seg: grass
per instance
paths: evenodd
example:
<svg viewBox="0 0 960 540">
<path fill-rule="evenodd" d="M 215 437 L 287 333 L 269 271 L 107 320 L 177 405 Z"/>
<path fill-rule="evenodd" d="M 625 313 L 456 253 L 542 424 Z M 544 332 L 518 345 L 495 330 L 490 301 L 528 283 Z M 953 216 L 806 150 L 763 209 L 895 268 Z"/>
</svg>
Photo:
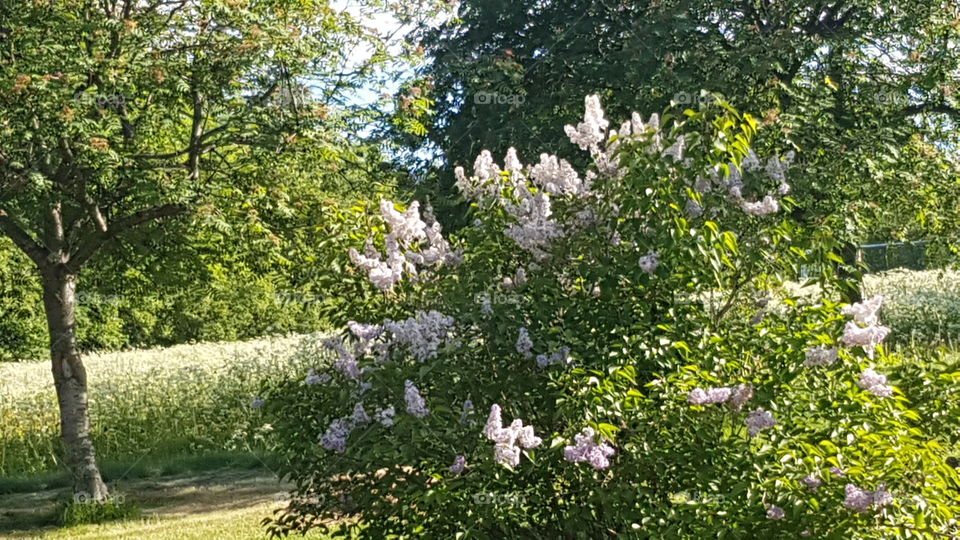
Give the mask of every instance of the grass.
<svg viewBox="0 0 960 540">
<path fill-rule="evenodd" d="M 23 494 L 0 496 L 0 538 L 99 539 L 103 538 L 200 539 L 226 538 L 235 539 L 265 539 L 266 535 L 260 522 L 285 504 L 289 487 L 277 481 L 273 474 L 265 470 L 221 470 L 154 479 L 141 479 L 123 482 L 120 487 L 128 500 L 134 501 L 144 509 L 142 518 L 96 525 L 85 525 L 57 528 L 54 523 L 58 501 L 69 492 L 62 489 L 41 490 L 27 495 Z M 314 531 L 306 538 L 326 538 Z"/>
<path fill-rule="evenodd" d="M 173 456 L 199 456 L 211 454 L 259 452 L 263 450 L 263 433 L 271 427 L 263 424 L 251 403 L 264 378 L 282 375 L 302 378 L 308 369 L 324 362 L 324 352 L 318 347 L 301 347 L 302 337 L 290 336 L 234 343 L 181 345 L 172 348 L 87 355 L 86 362 L 89 379 L 93 434 L 100 458 L 109 469 L 109 464 L 142 466 Z M 0 363 L 0 479 L 63 471 L 57 404 L 48 362 Z"/>
</svg>

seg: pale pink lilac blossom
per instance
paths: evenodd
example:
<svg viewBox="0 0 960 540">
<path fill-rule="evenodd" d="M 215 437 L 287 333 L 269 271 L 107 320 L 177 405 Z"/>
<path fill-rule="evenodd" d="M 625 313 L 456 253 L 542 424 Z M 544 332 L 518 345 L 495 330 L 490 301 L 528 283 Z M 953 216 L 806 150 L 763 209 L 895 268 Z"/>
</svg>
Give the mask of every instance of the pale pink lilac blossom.
<svg viewBox="0 0 960 540">
<path fill-rule="evenodd" d="M 404 384 L 405 392 L 405 399 L 407 411 L 411 414 L 418 418 L 424 418 L 431 412 L 426 406 L 425 400 L 421 395 L 418 389 L 411 380 L 406 380 Z"/>
<path fill-rule="evenodd" d="M 758 408 L 751 412 L 745 420 L 745 424 L 748 428 L 748 432 L 751 437 L 755 436 L 761 432 L 762 430 L 774 427 L 777 423 L 772 414 L 762 408 Z"/>
<path fill-rule="evenodd" d="M 893 395 L 893 388 L 885 383 L 887 382 L 886 376 L 877 372 L 873 368 L 868 368 L 861 373 L 858 383 L 859 387 L 870 392 L 879 397 L 889 397 Z"/>
<path fill-rule="evenodd" d="M 822 346 L 813 347 L 807 350 L 806 354 L 806 358 L 803 365 L 807 367 L 824 366 L 831 366 L 837 359 L 838 351 L 834 346 L 833 348 L 821 345 Z"/>
<path fill-rule="evenodd" d="M 536 437 L 532 426 L 524 426 L 521 419 L 514 419 L 508 427 L 504 428 L 502 424 L 501 410 L 498 404 L 493 404 L 483 431 L 487 438 L 495 443 L 494 458 L 498 463 L 512 467 L 518 466 L 520 457 L 521 448 L 528 449 L 537 447 L 542 443 L 542 439 Z"/>
<path fill-rule="evenodd" d="M 595 441 L 595 431 L 589 427 L 585 427 L 580 434 L 574 436 L 575 445 L 569 445 L 564 447 L 564 457 L 568 462 L 577 463 L 585 462 L 590 464 L 594 469 L 598 470 L 607 469 L 610 465 L 609 458 L 615 454 L 615 449 L 604 441 L 599 444 Z"/>
</svg>

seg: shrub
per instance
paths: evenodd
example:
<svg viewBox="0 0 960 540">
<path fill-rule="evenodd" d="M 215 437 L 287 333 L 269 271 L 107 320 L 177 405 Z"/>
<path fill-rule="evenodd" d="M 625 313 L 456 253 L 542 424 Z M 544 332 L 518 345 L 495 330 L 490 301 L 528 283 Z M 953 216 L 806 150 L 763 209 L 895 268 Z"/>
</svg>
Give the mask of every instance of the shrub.
<svg viewBox="0 0 960 540">
<path fill-rule="evenodd" d="M 892 343 L 899 345 L 935 345 L 960 344 L 960 273 L 949 270 L 934 270 L 922 271 L 893 270 L 865 276 L 863 290 L 869 295 L 883 295 L 886 301 L 883 310 L 883 318 L 897 330 L 891 335 Z"/>
<path fill-rule="evenodd" d="M 269 526 L 274 535 L 323 526 L 335 517 L 357 524 L 338 533 L 370 536 L 593 538 L 616 536 L 773 538 L 780 537 L 887 538 L 894 534 L 956 534 L 957 476 L 905 397 L 912 389 L 891 387 L 880 372 L 887 356 L 880 343 L 889 330 L 878 322 L 876 300 L 845 308 L 833 299 L 839 289 L 831 272 L 818 276 L 822 299 L 770 298 L 803 267 L 838 259 L 830 231 L 801 229 L 791 218 L 785 171 L 792 155 L 761 160 L 750 150 L 756 123 L 721 102 L 676 116 L 669 112 L 645 122 L 637 114 L 609 137 L 598 98 L 589 96 L 583 123 L 566 128 L 571 141 L 590 152 L 595 166 L 583 175 L 555 156 L 541 155 L 539 164 L 524 167 L 511 150 L 501 171 L 488 152 L 478 157 L 472 178 L 457 170 L 458 185 L 470 201 L 476 222 L 448 243 L 428 212 L 421 220 L 418 204 L 399 210 L 387 201 L 381 205 L 382 222 L 364 248 L 350 252 L 352 261 L 388 299 L 379 324 L 349 324 L 349 331 L 327 344 L 338 356 L 331 366 L 318 363 L 306 377 L 264 388 L 265 408 L 288 463 L 283 471 L 296 485 L 291 504 Z"/>
</svg>

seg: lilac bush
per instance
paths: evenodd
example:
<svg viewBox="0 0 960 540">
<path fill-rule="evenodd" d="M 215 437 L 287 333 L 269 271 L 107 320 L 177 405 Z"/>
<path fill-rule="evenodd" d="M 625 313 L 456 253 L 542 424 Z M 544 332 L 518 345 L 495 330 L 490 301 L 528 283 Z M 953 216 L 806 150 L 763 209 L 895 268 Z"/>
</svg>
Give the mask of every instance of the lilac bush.
<svg viewBox="0 0 960 540">
<path fill-rule="evenodd" d="M 422 218 L 416 202 L 404 208 L 384 200 L 379 206 L 381 225 L 348 254 L 354 268 L 384 299 L 381 317 L 355 323 L 327 345 L 338 354 L 334 363 L 264 390 L 265 403 L 296 488 L 292 503 L 270 523 L 275 535 L 329 525 L 327 519 L 351 518 L 337 530 L 355 536 L 590 538 L 797 537 L 884 538 L 909 532 L 922 536 L 956 534 L 960 499 L 950 487 L 958 478 L 907 399 L 911 388 L 899 388 L 882 373 L 889 356 L 882 344 L 892 329 L 880 323 L 881 297 L 844 305 L 836 276 L 827 270 L 817 276 L 822 298 L 791 297 L 783 282 L 798 279 L 800 267 L 836 260 L 836 242 L 829 230 L 805 230 L 790 218 L 789 167 L 797 155 L 754 152 L 757 123 L 720 100 L 698 110 L 630 117 L 613 130 L 598 96 L 588 96 L 582 122 L 564 128 L 572 143 L 589 154 L 592 165 L 581 172 L 560 156 L 544 153 L 531 165 L 510 149 L 500 165 L 490 152 L 480 153 L 471 173 L 457 168 L 456 183 L 470 207 L 474 224 L 447 239 L 433 218 Z M 491 494 L 512 504 L 474 504 Z"/>
</svg>

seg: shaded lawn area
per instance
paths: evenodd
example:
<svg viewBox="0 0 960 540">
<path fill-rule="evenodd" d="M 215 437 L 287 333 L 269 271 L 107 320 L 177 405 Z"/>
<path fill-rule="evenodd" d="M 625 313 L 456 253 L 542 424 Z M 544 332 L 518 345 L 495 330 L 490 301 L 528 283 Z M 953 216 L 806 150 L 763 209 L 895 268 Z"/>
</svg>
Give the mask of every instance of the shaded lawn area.
<svg viewBox="0 0 960 540">
<path fill-rule="evenodd" d="M 70 496 L 69 489 L 61 487 L 28 493 L 10 493 L 0 495 L 0 538 L 53 538 L 208 539 L 219 538 L 242 539 L 262 539 L 267 537 L 260 522 L 286 503 L 288 486 L 279 482 L 270 471 L 262 469 L 248 470 L 222 469 L 210 472 L 185 474 L 160 478 L 141 478 L 113 483 L 112 489 L 139 504 L 142 510 L 142 518 L 134 520 L 57 529 L 55 522 L 58 504 Z M 324 538 L 319 533 L 312 533 L 306 538 Z"/>
</svg>

